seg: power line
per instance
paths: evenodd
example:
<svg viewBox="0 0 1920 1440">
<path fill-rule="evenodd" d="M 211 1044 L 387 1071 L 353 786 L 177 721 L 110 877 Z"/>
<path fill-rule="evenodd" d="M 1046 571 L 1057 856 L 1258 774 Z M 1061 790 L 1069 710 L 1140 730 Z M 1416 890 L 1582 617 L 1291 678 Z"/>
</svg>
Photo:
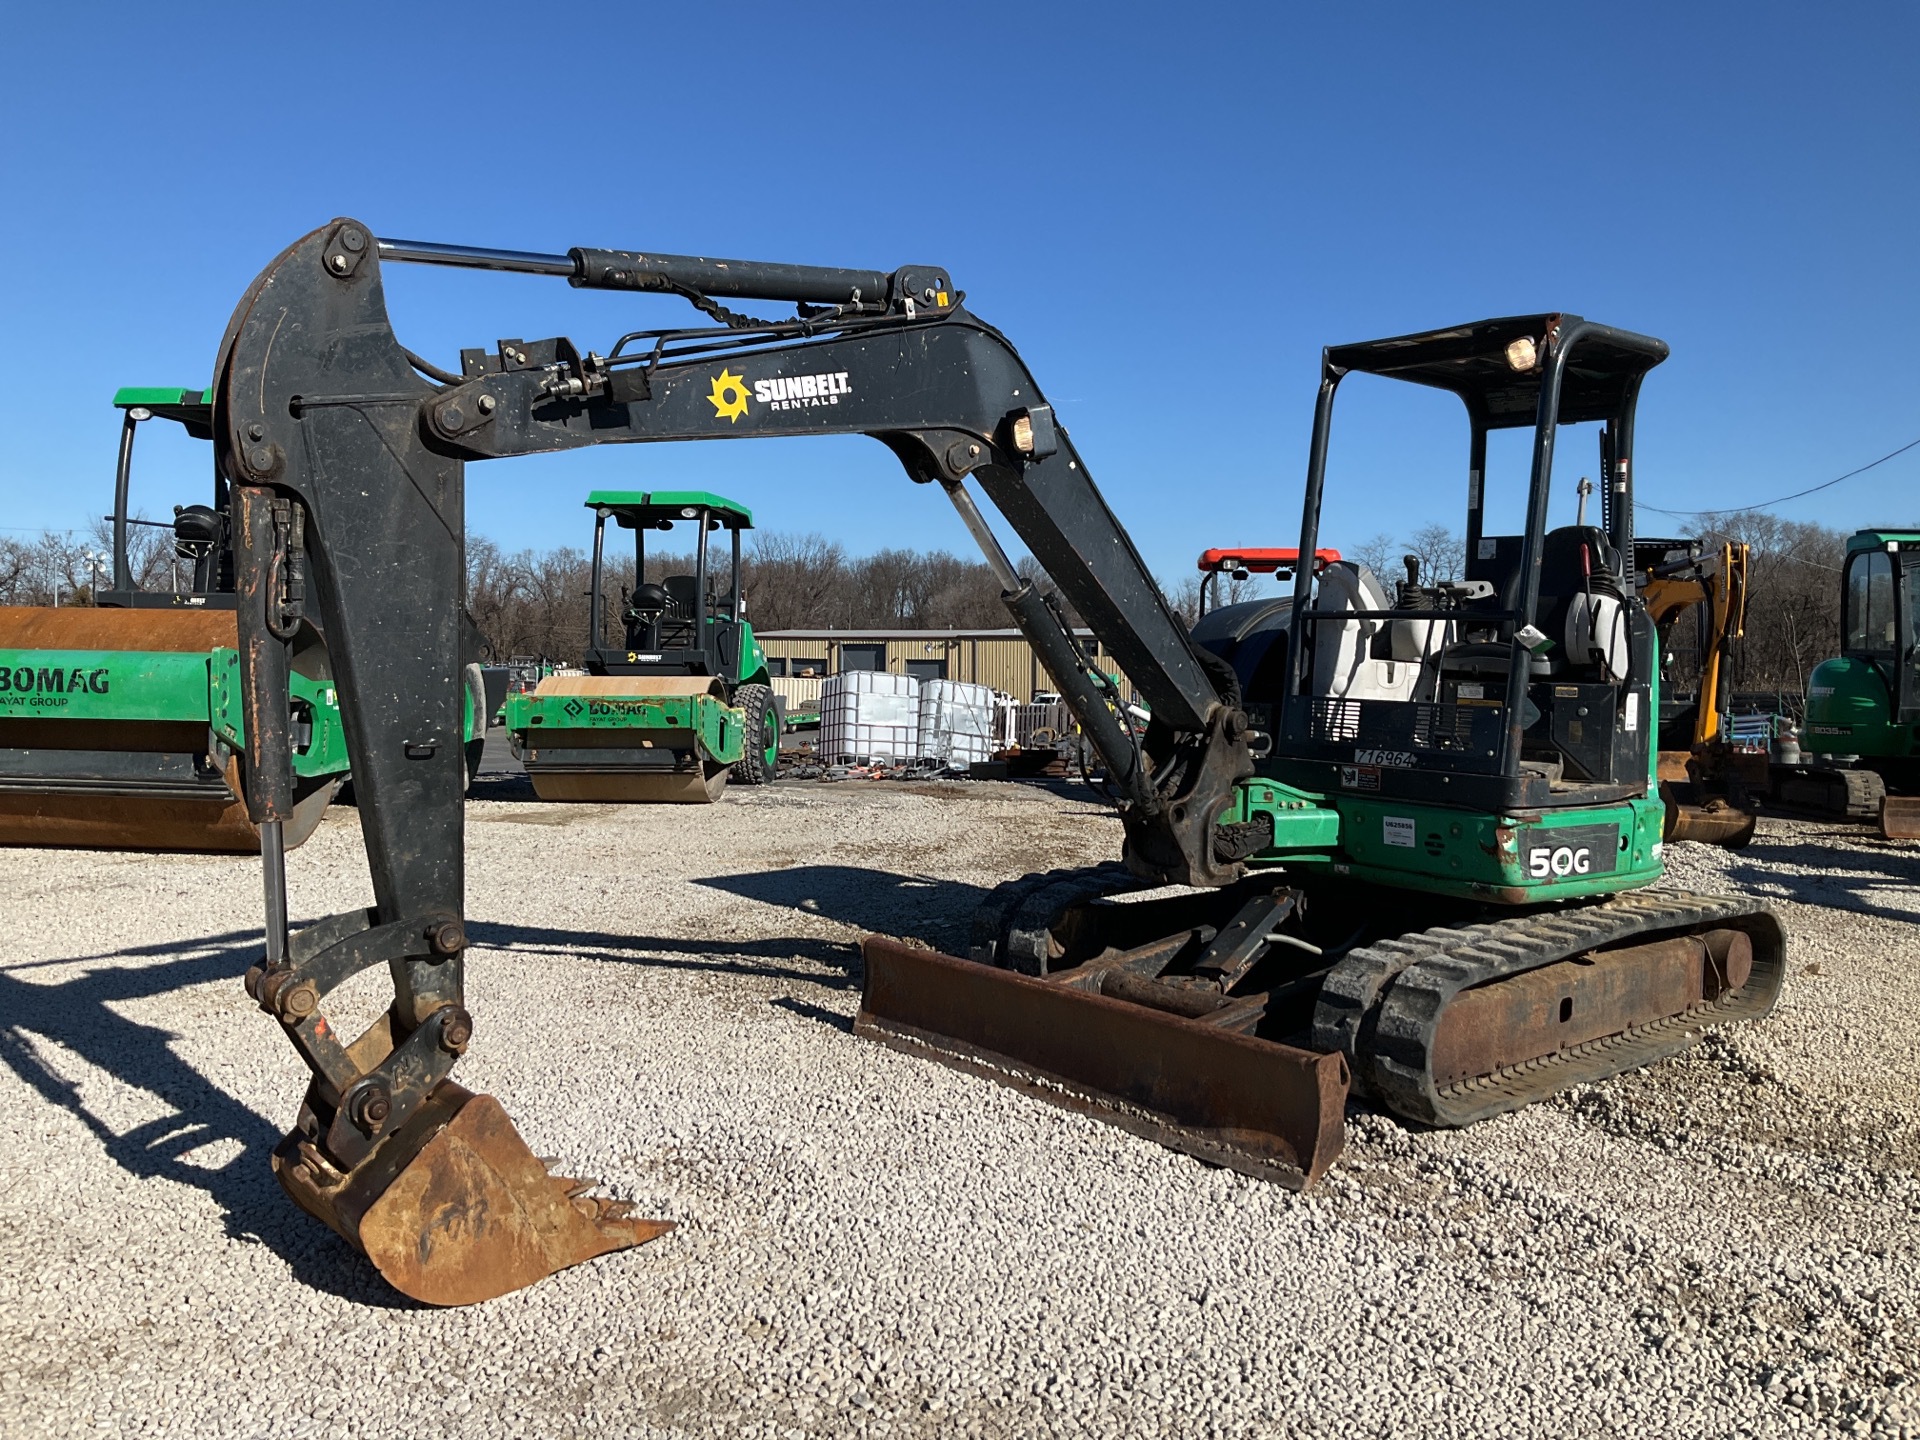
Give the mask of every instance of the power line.
<svg viewBox="0 0 1920 1440">
<path fill-rule="evenodd" d="M 1701 510 L 1677 510 L 1638 502 L 1638 507 L 1677 517 L 1736 514 L 1762 510 L 1824 490 L 1873 469 L 1906 452 L 1920 446 L 1920 437 L 1879 458 L 1826 482 L 1792 494 L 1747 506 Z"/>
</svg>

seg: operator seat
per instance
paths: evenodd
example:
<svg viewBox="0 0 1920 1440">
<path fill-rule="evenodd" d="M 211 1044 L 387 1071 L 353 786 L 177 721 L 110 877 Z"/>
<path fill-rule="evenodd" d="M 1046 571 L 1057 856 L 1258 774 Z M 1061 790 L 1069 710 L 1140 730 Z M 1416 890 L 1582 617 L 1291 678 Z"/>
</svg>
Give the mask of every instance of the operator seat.
<svg viewBox="0 0 1920 1440">
<path fill-rule="evenodd" d="M 697 581 L 694 575 L 670 575 L 663 578 L 662 585 L 672 603 L 671 613 L 677 617 L 690 619 L 695 611 L 697 596 Z"/>
<path fill-rule="evenodd" d="M 1606 665 L 1586 643 L 1618 655 L 1624 648 L 1624 614 L 1618 598 L 1626 593 L 1619 558 L 1603 531 L 1593 526 L 1566 526 L 1547 532 L 1542 541 L 1539 591 L 1534 624 L 1553 643 L 1551 648 L 1530 658 L 1528 674 L 1537 679 L 1578 670 L 1588 674 Z M 1504 679 L 1508 674 L 1512 650 L 1510 641 L 1482 641 L 1449 645 L 1440 658 L 1443 674 L 1450 677 Z M 1520 605 L 1522 571 L 1517 564 L 1501 575 L 1494 608 L 1510 612 Z M 1591 609 L 1586 604 L 1590 575 L 1595 599 Z M 1463 628 L 1473 629 L 1470 610 L 1463 617 Z"/>
<path fill-rule="evenodd" d="M 661 583 L 671 604 L 661 620 L 662 645 L 671 648 L 698 648 L 698 637 L 694 634 L 693 621 L 697 600 L 698 583 L 695 575 L 665 575 Z"/>
<path fill-rule="evenodd" d="M 1313 639 L 1313 695 L 1324 699 L 1409 701 L 1417 698 L 1433 644 L 1426 622 L 1403 622 L 1352 613 L 1349 618 L 1318 620 Z M 1368 568 L 1348 560 L 1327 565 L 1319 574 L 1315 608 L 1322 611 L 1383 612 L 1394 608 L 1384 588 Z M 1393 627 L 1409 624 L 1409 634 L 1402 638 Z M 1376 658 L 1376 636 L 1383 640 Z"/>
</svg>

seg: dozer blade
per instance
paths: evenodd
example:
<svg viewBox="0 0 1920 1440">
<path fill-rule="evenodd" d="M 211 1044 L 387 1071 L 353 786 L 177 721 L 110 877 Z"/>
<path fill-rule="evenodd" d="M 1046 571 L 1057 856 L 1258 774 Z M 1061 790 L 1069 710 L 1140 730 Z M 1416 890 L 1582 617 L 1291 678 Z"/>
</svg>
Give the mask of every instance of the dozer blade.
<svg viewBox="0 0 1920 1440">
<path fill-rule="evenodd" d="M 1920 839 L 1920 797 L 1886 796 L 1882 798 L 1880 814 L 1880 831 L 1886 839 Z"/>
<path fill-rule="evenodd" d="M 863 942 L 866 976 L 856 1034 L 1022 1089 L 1209 1162 L 1302 1190 L 1317 1181 L 1342 1150 L 1349 1076 L 1344 1058 L 1277 1044 L 1155 1009 L 872 936 Z"/>
<path fill-rule="evenodd" d="M 529 764 L 528 771 L 536 796 L 545 801 L 619 803 L 713 803 L 726 788 L 731 768 L 700 759 L 695 750 L 696 738 L 691 730 L 633 725 L 607 729 L 583 729 L 567 732 L 565 745 L 540 744 L 542 763 Z M 651 676 L 554 676 L 542 681 L 535 693 L 539 696 L 569 695 L 623 700 L 724 695 L 719 680 L 709 677 Z M 661 764 L 643 767 L 616 762 L 612 753 L 605 768 L 595 768 L 595 750 L 630 754 L 636 748 L 657 752 Z M 555 768 L 552 757 L 565 754 L 564 768 Z"/>
<path fill-rule="evenodd" d="M 506 1294 L 588 1259 L 648 1242 L 674 1228 L 672 1222 L 626 1218 L 626 1205 L 585 1195 L 592 1185 L 549 1173 L 546 1164 L 532 1153 L 497 1100 L 443 1080 L 406 1124 L 376 1147 L 367 1160 L 343 1176 L 331 1170 L 302 1135 L 290 1135 L 275 1151 L 272 1165 L 283 1187 L 298 1204 L 365 1253 L 388 1283 L 413 1299 L 439 1307 L 471 1304 Z"/>
</svg>

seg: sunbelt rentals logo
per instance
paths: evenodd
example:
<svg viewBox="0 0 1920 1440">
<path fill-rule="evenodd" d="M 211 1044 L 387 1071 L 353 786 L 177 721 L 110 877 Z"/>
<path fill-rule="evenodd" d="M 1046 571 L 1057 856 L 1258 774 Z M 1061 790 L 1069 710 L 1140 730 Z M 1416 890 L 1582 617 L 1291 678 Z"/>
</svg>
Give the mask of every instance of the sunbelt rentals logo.
<svg viewBox="0 0 1920 1440">
<path fill-rule="evenodd" d="M 749 415 L 754 404 L 773 411 L 786 411 L 838 405 L 842 397 L 853 393 L 848 372 L 829 372 L 777 377 L 750 381 L 744 376 L 724 368 L 718 375 L 712 377 L 707 399 L 714 407 L 716 419 L 727 419 L 731 424 Z"/>
</svg>

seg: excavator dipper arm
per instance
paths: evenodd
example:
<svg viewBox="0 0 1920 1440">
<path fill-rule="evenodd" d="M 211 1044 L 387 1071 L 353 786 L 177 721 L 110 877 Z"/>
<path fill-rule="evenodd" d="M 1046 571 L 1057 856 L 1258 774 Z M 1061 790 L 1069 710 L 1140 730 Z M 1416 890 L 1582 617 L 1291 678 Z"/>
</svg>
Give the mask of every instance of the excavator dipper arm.
<svg viewBox="0 0 1920 1440">
<path fill-rule="evenodd" d="M 232 483 L 246 735 L 253 774 L 270 778 L 247 797 L 264 839 L 267 951 L 247 983 L 307 1061 L 313 1077 L 295 1130 L 276 1154 L 276 1173 L 298 1202 L 362 1248 L 398 1288 L 437 1304 L 481 1299 L 661 1231 L 543 1171 L 498 1106 L 448 1078 L 475 1028 L 464 997 L 461 669 L 465 463 L 614 442 L 864 432 L 888 445 L 914 480 L 944 487 L 1002 579 L 1011 611 L 1071 703 L 1122 795 L 1129 868 L 1146 880 L 1218 887 L 1238 878 L 1240 847 L 1219 819 L 1253 762 L 1232 676 L 1193 648 L 1013 347 L 963 309 L 946 273 L 930 266 L 874 273 L 579 249 L 558 257 L 376 240 L 368 226 L 342 218 L 291 245 L 248 289 L 222 341 L 215 395 L 216 464 Z M 550 273 L 579 286 L 685 294 L 729 328 L 629 335 L 602 357 L 561 338 L 464 351 L 459 377 L 413 357 L 393 335 L 382 288 L 382 258 Z M 376 904 L 289 932 L 279 827 L 289 819 L 288 639 L 315 610 L 330 643 Z M 1015 572 L 971 501 L 965 482 L 976 480 L 1146 697 L 1154 722 L 1142 738 L 1107 699 L 1056 605 Z M 333 1032 L 320 1005 L 334 986 L 385 962 L 396 996 L 383 1020 L 351 1043 Z M 727 311 L 713 296 L 797 301 L 800 319 L 758 323 Z"/>
</svg>

